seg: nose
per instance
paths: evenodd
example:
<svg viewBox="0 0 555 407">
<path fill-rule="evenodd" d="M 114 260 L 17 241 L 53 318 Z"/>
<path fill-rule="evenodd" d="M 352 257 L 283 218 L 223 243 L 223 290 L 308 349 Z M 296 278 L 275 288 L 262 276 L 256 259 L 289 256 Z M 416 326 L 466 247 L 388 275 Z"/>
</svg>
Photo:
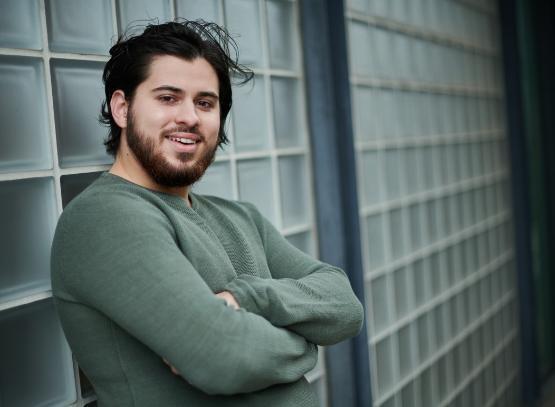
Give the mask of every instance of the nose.
<svg viewBox="0 0 555 407">
<path fill-rule="evenodd" d="M 199 123 L 199 119 L 194 102 L 191 100 L 186 100 L 181 103 L 177 109 L 176 116 L 175 120 L 177 124 L 183 125 L 190 129 L 196 127 Z"/>
</svg>

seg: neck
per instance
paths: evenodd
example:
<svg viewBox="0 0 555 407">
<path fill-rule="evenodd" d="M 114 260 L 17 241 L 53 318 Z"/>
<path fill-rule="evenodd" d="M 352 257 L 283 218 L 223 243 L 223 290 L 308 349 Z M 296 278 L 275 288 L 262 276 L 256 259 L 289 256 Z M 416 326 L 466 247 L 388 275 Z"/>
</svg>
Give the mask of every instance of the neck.
<svg viewBox="0 0 555 407">
<path fill-rule="evenodd" d="M 189 186 L 179 187 L 169 187 L 161 185 L 155 182 L 147 171 L 143 168 L 134 155 L 125 144 L 122 138 L 122 142 L 118 150 L 115 161 L 109 171 L 110 173 L 118 176 L 128 181 L 148 189 L 169 194 L 178 196 L 184 199 L 190 207 Z"/>
</svg>

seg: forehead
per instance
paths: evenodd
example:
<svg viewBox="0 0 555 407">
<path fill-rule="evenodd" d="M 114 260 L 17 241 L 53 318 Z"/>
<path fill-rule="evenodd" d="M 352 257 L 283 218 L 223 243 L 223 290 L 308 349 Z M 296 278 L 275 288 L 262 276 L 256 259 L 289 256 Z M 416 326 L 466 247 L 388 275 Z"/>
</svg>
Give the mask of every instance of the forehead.
<svg viewBox="0 0 555 407">
<path fill-rule="evenodd" d="M 214 69 L 206 59 L 202 58 L 196 58 L 192 60 L 188 60 L 170 55 L 154 56 L 149 66 L 147 78 L 140 86 L 152 89 L 162 86 L 172 86 L 177 87 L 186 91 L 209 91 L 218 93 L 218 78 Z"/>
</svg>

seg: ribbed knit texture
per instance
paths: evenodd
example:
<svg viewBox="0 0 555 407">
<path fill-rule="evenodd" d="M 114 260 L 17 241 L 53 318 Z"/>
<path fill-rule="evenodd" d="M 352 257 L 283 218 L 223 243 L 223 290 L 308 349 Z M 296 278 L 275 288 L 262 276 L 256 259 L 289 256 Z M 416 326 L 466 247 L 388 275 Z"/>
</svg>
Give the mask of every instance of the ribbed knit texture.
<svg viewBox="0 0 555 407">
<path fill-rule="evenodd" d="M 342 271 L 313 259 L 290 245 L 252 205 L 191 194 L 192 209 L 181 198 L 145 189 L 106 172 L 101 177 L 68 205 L 58 223 L 52 250 L 52 274 L 53 294 L 66 336 L 78 362 L 93 384 L 101 406 L 318 406 L 316 395 L 304 377 L 317 361 L 316 344 L 333 344 L 356 334 L 361 328 L 363 311 Z M 225 290 L 232 292 L 242 309 L 235 310 L 213 294 Z M 180 372 L 180 376 L 173 375 L 163 359 L 167 360 Z"/>
</svg>

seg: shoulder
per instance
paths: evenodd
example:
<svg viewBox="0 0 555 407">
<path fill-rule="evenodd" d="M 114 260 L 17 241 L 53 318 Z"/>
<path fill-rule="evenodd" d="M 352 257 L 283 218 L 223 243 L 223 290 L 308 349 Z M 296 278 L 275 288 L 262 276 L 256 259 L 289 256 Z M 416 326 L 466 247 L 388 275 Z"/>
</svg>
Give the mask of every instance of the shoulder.
<svg viewBox="0 0 555 407">
<path fill-rule="evenodd" d="M 146 190 L 138 188 L 132 184 L 126 182 L 110 179 L 108 175 L 103 174 L 100 179 L 94 182 L 64 208 L 57 225 L 57 234 L 66 234 L 70 235 L 81 234 L 93 235 L 99 232 L 118 229 L 140 229 L 146 227 L 150 227 L 152 223 L 167 223 L 166 217 L 162 209 L 165 205 L 163 201 L 154 194 Z"/>
</svg>

